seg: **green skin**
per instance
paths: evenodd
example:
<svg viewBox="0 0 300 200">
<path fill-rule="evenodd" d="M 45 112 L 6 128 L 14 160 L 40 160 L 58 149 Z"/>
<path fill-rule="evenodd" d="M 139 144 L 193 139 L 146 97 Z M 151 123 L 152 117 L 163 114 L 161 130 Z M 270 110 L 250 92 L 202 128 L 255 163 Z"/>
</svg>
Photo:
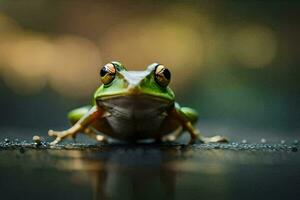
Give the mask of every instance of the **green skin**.
<svg viewBox="0 0 300 200">
<path fill-rule="evenodd" d="M 219 136 L 208 138 L 201 137 L 199 131 L 192 126 L 197 122 L 198 114 L 194 109 L 187 107 L 180 107 L 178 103 L 175 102 L 175 96 L 173 91 L 167 86 L 163 87 L 156 82 L 155 77 L 155 67 L 159 65 L 155 63 L 151 65 L 144 72 L 136 72 L 128 71 L 120 62 L 111 62 L 115 67 L 117 71 L 113 81 L 107 85 L 102 84 L 96 91 L 94 95 L 93 104 L 72 110 L 67 116 L 73 125 L 71 128 L 60 132 L 49 130 L 49 135 L 57 138 L 51 143 L 52 145 L 56 144 L 67 137 L 75 137 L 77 133 L 82 132 L 96 140 L 102 142 L 107 142 L 107 136 L 118 139 L 128 141 L 132 141 L 137 140 L 128 135 L 122 135 L 107 122 L 107 117 L 116 114 L 110 111 L 103 103 L 114 99 L 123 100 L 129 97 L 133 97 L 137 98 L 142 97 L 147 101 L 154 102 L 163 108 L 162 112 L 157 114 L 157 118 L 165 115 L 165 119 L 160 126 L 155 132 L 155 134 L 145 133 L 145 138 L 138 138 L 141 139 L 153 139 L 158 142 L 173 141 L 177 139 L 183 132 L 185 129 L 191 135 L 190 143 L 199 142 L 227 142 L 226 138 Z"/>
</svg>

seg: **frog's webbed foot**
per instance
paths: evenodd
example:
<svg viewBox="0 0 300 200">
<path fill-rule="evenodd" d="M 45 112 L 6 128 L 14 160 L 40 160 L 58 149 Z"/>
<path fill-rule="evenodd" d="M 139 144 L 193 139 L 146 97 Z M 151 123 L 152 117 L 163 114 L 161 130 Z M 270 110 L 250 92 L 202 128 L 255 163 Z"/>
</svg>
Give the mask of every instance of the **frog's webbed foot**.
<svg viewBox="0 0 300 200">
<path fill-rule="evenodd" d="M 108 143 L 108 140 L 106 136 L 97 134 L 97 133 L 94 129 L 90 128 L 86 128 L 84 131 L 84 133 L 93 139 L 97 140 L 99 142 L 104 143 Z"/>
<path fill-rule="evenodd" d="M 50 143 L 50 145 L 54 145 L 58 143 L 67 137 L 72 137 L 74 139 L 77 133 L 81 131 L 83 127 L 79 124 L 75 124 L 75 125 L 68 129 L 64 131 L 57 131 L 49 130 L 48 133 L 49 136 L 56 137 L 55 140 Z"/>
<path fill-rule="evenodd" d="M 181 122 L 182 127 L 189 132 L 190 136 L 190 140 L 189 144 L 200 143 L 228 143 L 228 140 L 224 137 L 218 135 L 213 137 L 201 137 L 200 131 L 196 128 L 193 126 L 192 122 L 196 123 L 197 117 L 198 117 L 196 112 L 193 109 L 185 107 L 181 107 L 175 105 L 175 109 L 172 110 L 171 114 Z"/>
<path fill-rule="evenodd" d="M 191 124 L 192 123 L 186 123 L 186 127 L 190 134 L 191 138 L 189 144 L 200 143 L 228 143 L 228 141 L 225 137 L 217 135 L 218 136 L 208 137 L 201 137 L 200 131 L 199 130 L 194 128 Z"/>
<path fill-rule="evenodd" d="M 57 131 L 49 130 L 48 133 L 49 136 L 56 137 L 56 139 L 50 143 L 50 145 L 54 145 L 58 143 L 64 139 L 68 137 L 71 137 L 75 142 L 76 134 L 79 132 L 74 130 L 73 126 L 72 128 L 64 131 Z M 93 129 L 89 128 L 85 128 L 83 131 L 85 134 L 94 139 L 98 141 L 98 142 L 107 143 L 108 143 L 107 137 L 102 135 L 98 135 Z"/>
<path fill-rule="evenodd" d="M 50 145 L 54 145 L 58 143 L 64 139 L 64 138 L 68 137 L 72 137 L 74 140 L 75 136 L 75 133 L 69 132 L 68 130 L 64 131 L 57 131 L 49 130 L 48 133 L 49 136 L 54 137 L 55 137 L 55 140 L 50 143 Z"/>
<path fill-rule="evenodd" d="M 208 137 L 204 137 L 200 139 L 205 143 L 227 143 L 229 142 L 227 138 L 223 137 L 224 136 L 216 135 L 218 136 Z"/>
<path fill-rule="evenodd" d="M 168 135 L 170 136 L 166 136 L 162 138 L 162 142 L 171 143 L 173 142 L 178 138 L 174 135 Z"/>
<path fill-rule="evenodd" d="M 162 142 L 171 143 L 178 139 L 181 135 L 183 132 L 183 131 L 182 127 L 180 127 L 177 129 L 172 133 L 168 135 L 161 137 L 161 140 Z"/>
<path fill-rule="evenodd" d="M 202 137 L 198 129 L 194 129 L 193 134 L 191 134 L 191 139 L 189 143 L 189 144 L 200 143 L 227 143 L 229 142 L 228 139 L 222 136 L 218 135 L 211 137 Z"/>
</svg>

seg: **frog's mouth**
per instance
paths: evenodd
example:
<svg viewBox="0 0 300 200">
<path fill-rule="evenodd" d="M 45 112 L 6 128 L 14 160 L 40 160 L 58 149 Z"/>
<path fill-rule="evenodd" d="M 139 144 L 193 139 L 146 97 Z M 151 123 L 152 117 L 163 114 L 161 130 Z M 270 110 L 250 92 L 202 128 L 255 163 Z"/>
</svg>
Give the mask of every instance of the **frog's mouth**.
<svg viewBox="0 0 300 200">
<path fill-rule="evenodd" d="M 165 108 L 170 107 L 175 103 L 173 102 L 163 98 L 151 95 L 144 94 L 142 95 L 117 95 L 106 97 L 97 98 L 96 101 L 98 106 L 104 107 L 110 109 L 118 109 L 123 108 L 121 109 L 138 110 L 143 110 L 156 109 L 154 110 L 167 109 Z"/>
<path fill-rule="evenodd" d="M 104 96 L 96 98 L 96 101 L 107 101 L 113 99 L 117 99 L 128 98 L 134 100 L 132 101 L 139 100 L 148 99 L 153 101 L 157 101 L 162 103 L 166 102 L 164 103 L 173 102 L 169 100 L 160 96 L 156 96 L 148 94 L 138 94 L 140 95 L 133 94 L 129 95 L 121 94 L 114 94 L 116 95 Z"/>
</svg>

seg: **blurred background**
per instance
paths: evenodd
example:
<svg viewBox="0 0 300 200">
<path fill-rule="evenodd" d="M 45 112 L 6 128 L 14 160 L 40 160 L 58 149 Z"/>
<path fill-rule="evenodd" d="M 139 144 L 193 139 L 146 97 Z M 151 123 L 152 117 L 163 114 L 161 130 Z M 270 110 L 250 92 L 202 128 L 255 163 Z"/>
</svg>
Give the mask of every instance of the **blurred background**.
<svg viewBox="0 0 300 200">
<path fill-rule="evenodd" d="M 2 0 L 0 4 L 0 130 L 21 129 L 29 134 L 38 133 L 46 135 L 46 130 L 50 128 L 57 129 L 69 126 L 66 114 L 70 109 L 90 103 L 95 89 L 100 86 L 99 71 L 104 64 L 113 60 L 120 61 L 130 70 L 144 70 L 150 63 L 159 62 L 168 67 L 172 73 L 171 86 L 175 92 L 177 100 L 182 104 L 196 108 L 200 114 L 200 126 L 206 127 L 211 123 L 219 130 L 225 132 L 240 127 L 253 130 L 270 130 L 272 134 L 283 133 L 287 135 L 295 135 L 300 128 L 300 81 L 299 77 L 300 29 L 299 23 L 300 5 L 299 1 L 198 1 L 138 0 L 102 1 L 78 1 L 64 0 L 60 1 L 44 0 L 16 1 Z"/>
</svg>

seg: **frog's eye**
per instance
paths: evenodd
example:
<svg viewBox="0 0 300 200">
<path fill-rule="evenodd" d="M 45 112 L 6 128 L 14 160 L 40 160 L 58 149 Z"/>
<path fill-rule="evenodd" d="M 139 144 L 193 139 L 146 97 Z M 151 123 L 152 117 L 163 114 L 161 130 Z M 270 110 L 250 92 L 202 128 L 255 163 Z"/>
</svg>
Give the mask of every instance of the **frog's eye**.
<svg viewBox="0 0 300 200">
<path fill-rule="evenodd" d="M 165 67 L 162 65 L 158 65 L 157 67 L 156 65 L 155 72 L 155 80 L 160 86 L 165 87 L 170 83 L 171 74 L 169 70 Z"/>
<path fill-rule="evenodd" d="M 102 83 L 106 85 L 107 84 L 111 83 L 114 79 L 116 74 L 116 70 L 115 66 L 111 63 L 107 64 L 100 70 L 100 75 Z"/>
</svg>

